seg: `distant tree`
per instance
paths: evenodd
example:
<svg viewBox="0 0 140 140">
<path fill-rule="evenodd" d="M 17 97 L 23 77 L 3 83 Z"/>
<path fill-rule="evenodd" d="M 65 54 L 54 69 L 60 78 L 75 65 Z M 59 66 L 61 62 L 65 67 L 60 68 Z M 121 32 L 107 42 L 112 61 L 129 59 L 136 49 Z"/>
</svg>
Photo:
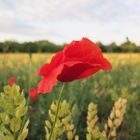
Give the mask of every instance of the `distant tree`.
<svg viewBox="0 0 140 140">
<path fill-rule="evenodd" d="M 126 42 L 122 43 L 121 46 L 123 52 L 135 52 L 136 48 L 137 48 L 136 44 L 130 41 L 128 37 L 126 38 Z"/>
<path fill-rule="evenodd" d="M 103 52 L 107 52 L 107 47 L 101 42 L 97 42 L 97 43 Z"/>
<path fill-rule="evenodd" d="M 112 42 L 112 43 L 106 46 L 107 47 L 107 51 L 110 52 L 122 52 L 122 50 L 120 46 L 119 46 L 114 42 Z"/>
<path fill-rule="evenodd" d="M 1 54 L 3 51 L 4 53 L 11 52 L 29 52 L 27 53 L 32 52 L 56 52 L 63 49 L 63 48 L 66 44 L 61 45 L 55 44 L 47 40 L 40 40 L 42 41 L 26 42 L 21 43 L 14 41 L 10 41 L 0 42 L 0 50 Z M 110 43 L 109 45 L 105 45 L 101 42 L 97 42 L 97 43 L 100 47 L 103 52 L 140 52 L 140 46 L 138 46 L 134 43 L 129 40 L 129 38 L 126 38 L 126 41 L 120 45 L 119 46 L 114 42 Z"/>
<path fill-rule="evenodd" d="M 9 41 L 5 41 L 3 44 L 3 48 L 2 49 L 4 53 L 9 51 Z"/>
<path fill-rule="evenodd" d="M 0 42 L 0 53 L 3 52 L 3 44 L 4 43 Z"/>
</svg>

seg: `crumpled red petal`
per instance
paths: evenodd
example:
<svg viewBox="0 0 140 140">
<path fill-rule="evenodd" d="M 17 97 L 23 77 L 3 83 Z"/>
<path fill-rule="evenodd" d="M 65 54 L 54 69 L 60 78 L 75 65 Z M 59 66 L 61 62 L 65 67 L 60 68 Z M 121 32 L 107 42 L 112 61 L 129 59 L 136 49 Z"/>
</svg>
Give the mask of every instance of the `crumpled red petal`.
<svg viewBox="0 0 140 140">
<path fill-rule="evenodd" d="M 71 43 L 65 46 L 64 50 L 59 52 L 52 58 L 51 63 L 43 65 L 41 69 L 38 72 L 39 75 L 44 76 L 38 85 L 38 93 L 46 93 L 51 92 L 53 87 L 57 84 L 57 80 L 64 82 L 67 82 L 80 79 L 85 78 L 92 75 L 93 74 L 102 69 L 103 70 L 107 71 L 111 69 L 112 67 L 108 60 L 105 58 L 104 58 L 100 49 L 97 45 L 88 39 L 86 38 L 81 39 L 83 40 L 78 41 L 74 41 Z"/>
<path fill-rule="evenodd" d="M 61 51 L 57 53 L 56 53 L 55 57 L 54 55 L 50 63 L 48 64 L 44 64 L 38 72 L 37 70 L 37 74 L 42 75 L 40 76 L 45 76 L 52 75 L 53 72 L 54 74 L 53 69 L 55 72 L 55 67 L 57 70 L 57 68 L 63 61 L 63 52 Z"/>
<path fill-rule="evenodd" d="M 57 77 L 61 72 L 63 68 L 63 65 L 60 64 L 60 65 L 56 67 L 50 71 L 50 74 L 46 75 L 39 83 L 37 87 L 38 90 L 36 91 L 39 93 L 47 93 L 51 92 L 53 87 L 56 85 L 57 85 Z"/>
</svg>

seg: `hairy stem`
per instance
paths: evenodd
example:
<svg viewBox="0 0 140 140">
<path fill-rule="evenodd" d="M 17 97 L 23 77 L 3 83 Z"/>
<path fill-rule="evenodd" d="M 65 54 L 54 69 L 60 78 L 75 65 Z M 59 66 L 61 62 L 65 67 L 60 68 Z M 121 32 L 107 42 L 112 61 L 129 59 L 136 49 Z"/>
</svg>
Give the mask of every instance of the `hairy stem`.
<svg viewBox="0 0 140 140">
<path fill-rule="evenodd" d="M 51 140 L 51 139 L 55 125 L 58 117 L 58 114 L 60 105 L 62 94 L 64 87 L 64 82 L 60 91 L 58 100 L 57 111 L 55 115 L 55 120 L 51 129 L 50 136 L 49 135 L 49 140 Z"/>
</svg>

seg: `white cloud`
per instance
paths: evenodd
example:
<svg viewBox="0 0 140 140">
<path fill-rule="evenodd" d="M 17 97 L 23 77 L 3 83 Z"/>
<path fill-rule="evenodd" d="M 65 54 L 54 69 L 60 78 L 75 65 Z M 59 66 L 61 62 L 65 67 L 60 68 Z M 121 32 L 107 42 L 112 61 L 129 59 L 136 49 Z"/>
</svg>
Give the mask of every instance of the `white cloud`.
<svg viewBox="0 0 140 140">
<path fill-rule="evenodd" d="M 125 1 L 119 0 L 73 0 L 69 1 L 63 0 L 6 0 L 0 0 L 0 7 L 1 11 L 0 14 L 0 37 L 2 40 L 7 39 L 28 40 L 45 39 L 49 39 L 58 43 L 61 43 L 75 39 L 79 39 L 84 36 L 90 37 L 91 39 L 100 40 L 107 43 L 114 41 L 120 42 L 124 40 L 126 36 L 127 36 L 135 42 L 140 43 L 139 37 L 140 35 L 140 20 L 139 22 L 140 17 L 139 12 L 140 14 L 140 1 L 136 0 L 123 0 Z"/>
</svg>

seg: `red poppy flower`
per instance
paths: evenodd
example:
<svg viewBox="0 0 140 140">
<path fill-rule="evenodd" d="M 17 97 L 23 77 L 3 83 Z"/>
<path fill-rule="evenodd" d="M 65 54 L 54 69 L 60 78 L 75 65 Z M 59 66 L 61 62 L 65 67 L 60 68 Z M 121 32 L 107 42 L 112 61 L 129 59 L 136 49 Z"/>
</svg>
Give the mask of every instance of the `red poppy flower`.
<svg viewBox="0 0 140 140">
<path fill-rule="evenodd" d="M 30 93 L 30 97 L 32 100 L 36 100 L 38 96 L 37 91 L 35 88 L 31 87 L 29 91 Z"/>
<path fill-rule="evenodd" d="M 8 83 L 12 86 L 14 83 L 16 79 L 16 77 L 11 77 L 8 79 Z"/>
<path fill-rule="evenodd" d="M 105 58 L 104 58 L 100 49 L 97 45 L 88 39 L 86 38 L 81 39 L 83 40 L 78 41 L 74 41 L 67 45 L 65 47 L 62 51 L 60 51 L 54 56 L 49 64 L 44 64 L 41 68 L 37 73 L 43 77 L 39 84 L 38 85 L 38 93 L 47 93 L 51 91 L 54 85 L 55 86 L 57 84 L 57 80 L 64 82 L 67 82 L 80 79 L 85 78 L 92 75 L 101 69 L 107 71 L 111 69 L 112 67 L 108 60 Z"/>
</svg>

